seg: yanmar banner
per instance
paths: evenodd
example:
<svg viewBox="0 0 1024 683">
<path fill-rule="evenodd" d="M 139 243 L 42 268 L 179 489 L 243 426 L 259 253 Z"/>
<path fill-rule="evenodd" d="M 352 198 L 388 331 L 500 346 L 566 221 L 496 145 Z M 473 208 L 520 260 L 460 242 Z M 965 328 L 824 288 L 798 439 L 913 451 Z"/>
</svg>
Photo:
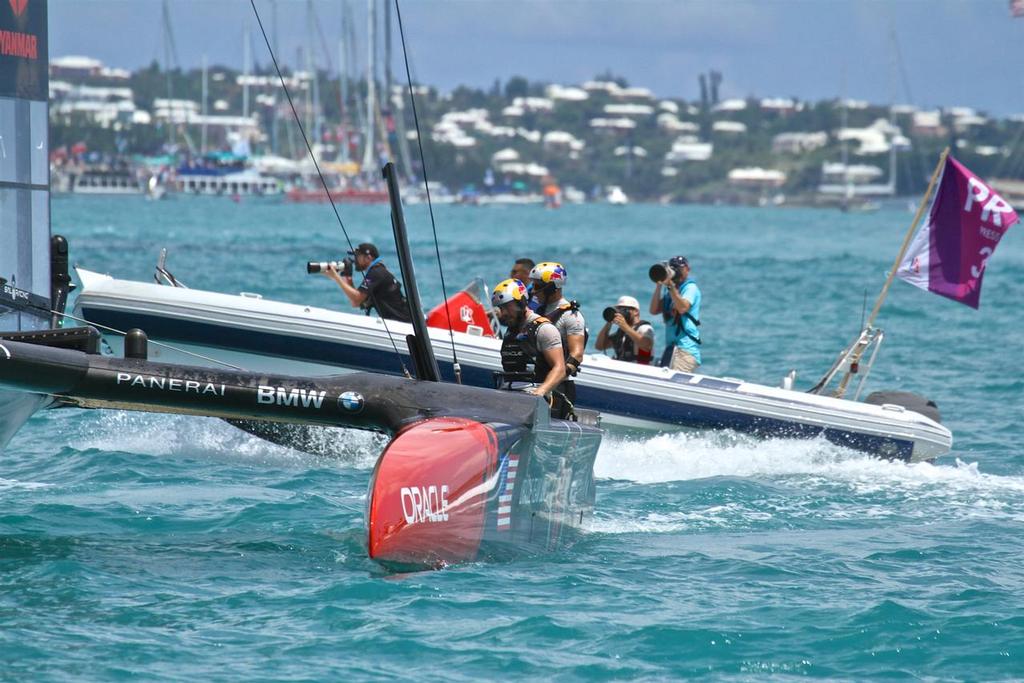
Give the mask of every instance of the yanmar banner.
<svg viewBox="0 0 1024 683">
<path fill-rule="evenodd" d="M 898 277 L 916 286 L 978 309 L 985 266 L 1005 232 L 1018 221 L 1018 216 L 1011 206 L 986 183 L 952 157 L 948 155 L 927 221 L 917 232 L 897 270 Z"/>
<path fill-rule="evenodd" d="M 0 0 L 0 96 L 15 97 L 46 102 L 48 95 L 47 0 Z"/>
</svg>

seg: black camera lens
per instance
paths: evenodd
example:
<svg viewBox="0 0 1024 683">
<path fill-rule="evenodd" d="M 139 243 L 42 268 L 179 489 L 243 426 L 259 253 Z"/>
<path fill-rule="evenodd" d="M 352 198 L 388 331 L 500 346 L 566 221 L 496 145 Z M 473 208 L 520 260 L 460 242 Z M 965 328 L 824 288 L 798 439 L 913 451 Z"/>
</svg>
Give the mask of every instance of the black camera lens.
<svg viewBox="0 0 1024 683">
<path fill-rule="evenodd" d="M 663 282 L 668 276 L 668 271 L 664 263 L 658 263 L 651 266 L 649 270 L 649 277 L 653 283 Z"/>
<path fill-rule="evenodd" d="M 612 307 L 606 307 L 602 313 L 603 317 L 606 322 L 611 322 L 614 318 L 617 313 L 616 308 Z"/>
</svg>

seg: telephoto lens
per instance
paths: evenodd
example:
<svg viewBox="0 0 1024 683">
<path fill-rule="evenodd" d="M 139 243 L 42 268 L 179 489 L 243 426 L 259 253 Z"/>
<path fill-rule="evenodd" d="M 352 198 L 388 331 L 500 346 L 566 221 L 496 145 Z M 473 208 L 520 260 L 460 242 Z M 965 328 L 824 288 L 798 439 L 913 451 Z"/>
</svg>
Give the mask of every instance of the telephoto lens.
<svg viewBox="0 0 1024 683">
<path fill-rule="evenodd" d="M 674 272 L 667 262 L 661 262 L 651 266 L 649 270 L 649 277 L 653 283 L 657 283 L 662 282 L 666 279 L 674 276 Z"/>
<path fill-rule="evenodd" d="M 323 272 L 327 270 L 329 266 L 333 266 L 340 274 L 344 269 L 344 262 L 339 261 L 323 262 L 307 262 L 307 274 L 315 274 Z"/>
<path fill-rule="evenodd" d="M 613 307 L 606 307 L 602 313 L 603 317 L 606 322 L 611 322 L 614 318 L 617 313 L 616 309 Z"/>
</svg>

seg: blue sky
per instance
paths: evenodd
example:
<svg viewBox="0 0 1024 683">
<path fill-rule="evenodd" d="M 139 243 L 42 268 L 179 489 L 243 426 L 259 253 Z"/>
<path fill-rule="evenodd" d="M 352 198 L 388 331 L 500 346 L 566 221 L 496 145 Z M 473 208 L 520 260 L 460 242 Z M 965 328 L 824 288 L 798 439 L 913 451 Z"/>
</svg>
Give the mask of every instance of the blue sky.
<svg viewBox="0 0 1024 683">
<path fill-rule="evenodd" d="M 608 69 L 662 96 L 697 98 L 697 74 L 714 68 L 724 73 L 724 96 L 791 96 L 814 100 L 838 96 L 845 80 L 848 96 L 879 102 L 970 106 L 996 114 L 1024 113 L 1024 53 L 1018 47 L 1024 37 L 1024 19 L 1011 19 L 1007 0 L 702 0 L 698 1 L 616 0 L 403 0 L 401 5 L 414 73 L 423 82 L 449 89 L 459 84 L 482 86 L 515 75 L 561 83 L 578 83 Z M 135 68 L 162 56 L 159 0 L 50 0 L 50 55 L 82 54 L 99 58 L 111 66 Z M 180 61 L 185 67 L 199 65 L 204 53 L 211 62 L 240 66 L 246 21 L 256 30 L 248 0 L 169 0 Z M 306 0 L 276 0 L 281 59 L 294 65 L 299 47 L 307 43 Z M 335 61 L 340 22 L 340 0 L 315 0 L 314 6 Z M 365 28 L 366 0 L 350 0 L 360 29 Z M 272 0 L 256 0 L 265 24 L 271 16 Z M 259 62 L 266 60 L 266 50 L 254 32 L 254 55 Z M 900 74 L 892 35 L 896 36 L 909 93 Z M 394 73 L 401 73 L 397 39 Z"/>
</svg>

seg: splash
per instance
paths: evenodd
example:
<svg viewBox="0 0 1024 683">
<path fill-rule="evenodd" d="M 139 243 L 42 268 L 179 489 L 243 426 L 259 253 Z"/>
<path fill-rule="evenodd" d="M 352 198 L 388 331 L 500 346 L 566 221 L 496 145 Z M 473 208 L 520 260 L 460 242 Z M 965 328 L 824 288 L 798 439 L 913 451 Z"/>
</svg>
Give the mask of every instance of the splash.
<svg viewBox="0 0 1024 683">
<path fill-rule="evenodd" d="M 26 482 L 0 477 L 0 492 L 19 490 L 35 490 L 48 488 L 53 485 L 42 482 Z"/>
<path fill-rule="evenodd" d="M 909 463 L 883 460 L 831 444 L 825 440 L 762 440 L 729 432 L 691 433 L 664 434 L 641 440 L 607 438 L 598 455 L 595 472 L 604 482 L 600 504 L 589 529 L 606 533 L 667 532 L 711 530 L 741 530 L 809 527 L 825 524 L 901 523 L 983 519 L 1024 520 L 1024 477 L 983 473 L 976 462 L 970 463 L 955 458 L 949 464 Z M 638 486 L 658 492 L 656 497 L 636 508 Z M 628 499 L 628 510 L 621 502 Z"/>
<path fill-rule="evenodd" d="M 105 411 L 89 421 L 89 430 L 76 442 L 77 447 L 113 451 L 123 451 L 154 456 L 187 456 L 279 466 L 321 465 L 333 462 L 360 469 L 372 468 L 386 440 L 380 435 L 368 432 L 327 427 L 316 438 L 323 441 L 323 452 L 331 452 L 333 456 L 316 455 L 273 444 L 246 433 L 218 419 L 173 415 L 148 414 L 119 411 Z"/>
<path fill-rule="evenodd" d="M 595 464 L 595 474 L 600 478 L 623 480 L 646 484 L 723 477 L 783 478 L 799 475 L 857 485 L 862 492 L 871 492 L 874 487 L 886 488 L 895 485 L 906 487 L 940 485 L 963 490 L 987 490 L 1024 493 L 1024 477 L 994 475 L 981 472 L 977 462 L 967 463 L 956 457 L 952 463 L 908 463 L 881 459 L 833 444 L 822 438 L 809 440 L 793 439 L 762 440 L 746 435 L 723 431 L 719 432 L 682 432 L 658 435 L 647 439 L 605 438 Z"/>
</svg>

